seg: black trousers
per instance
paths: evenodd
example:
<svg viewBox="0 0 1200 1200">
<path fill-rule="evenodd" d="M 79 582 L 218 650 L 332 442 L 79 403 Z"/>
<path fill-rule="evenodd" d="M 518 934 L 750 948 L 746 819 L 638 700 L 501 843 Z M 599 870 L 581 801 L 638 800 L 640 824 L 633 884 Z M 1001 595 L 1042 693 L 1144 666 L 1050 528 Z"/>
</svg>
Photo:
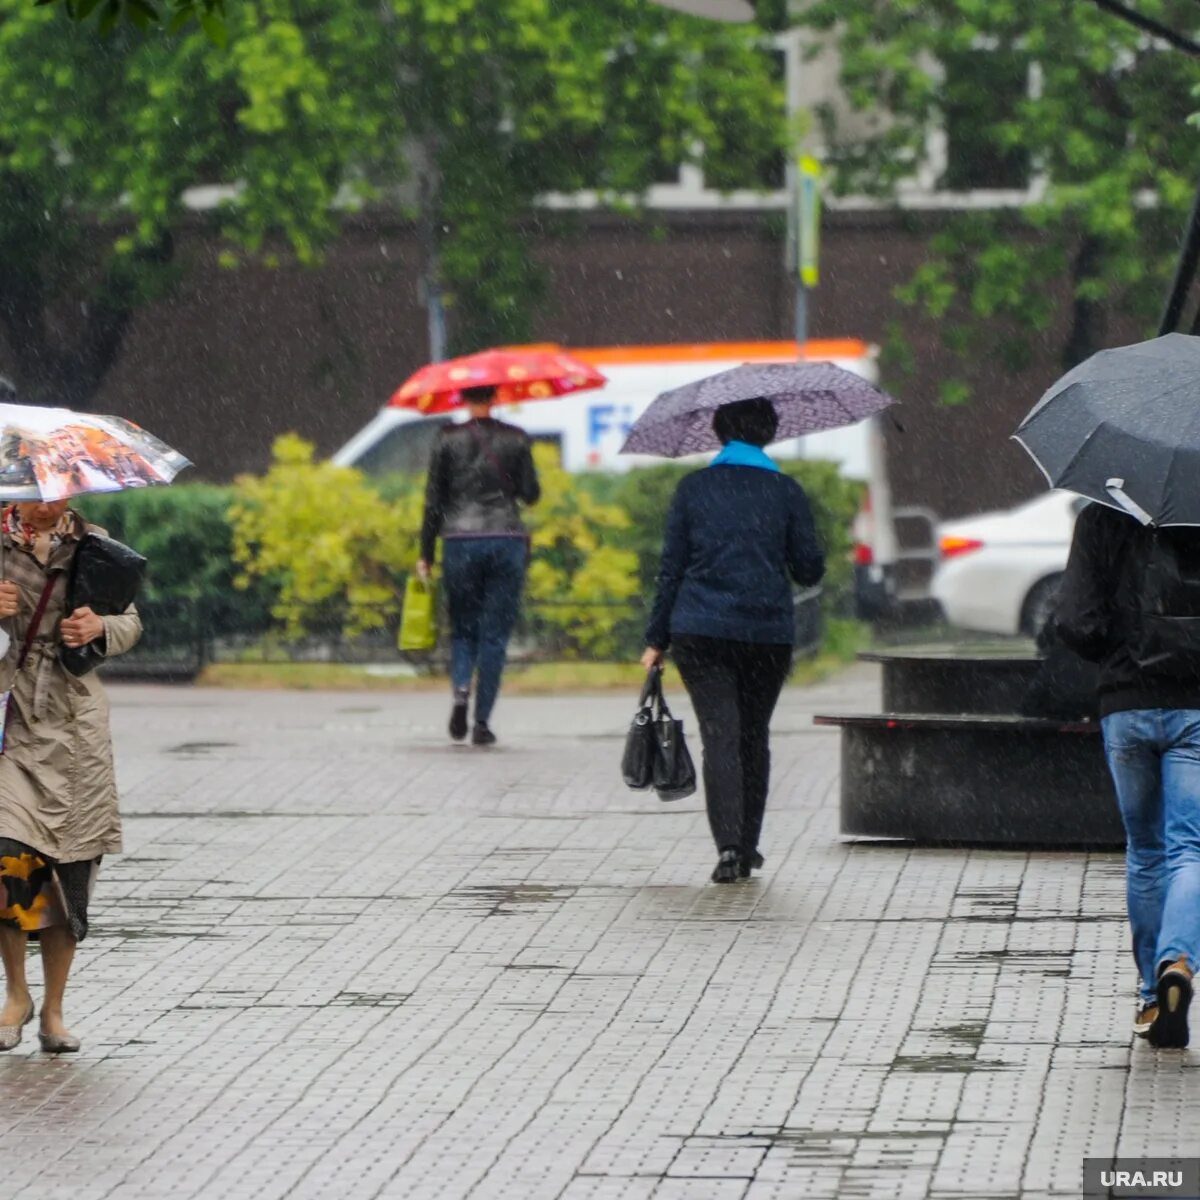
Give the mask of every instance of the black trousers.
<svg viewBox="0 0 1200 1200">
<path fill-rule="evenodd" d="M 718 850 L 737 848 L 749 854 L 757 850 L 765 809 L 770 777 L 769 723 L 791 669 L 792 647 L 693 637 L 676 638 L 672 653 L 697 714 L 703 748 L 703 770 L 709 823 Z"/>
</svg>

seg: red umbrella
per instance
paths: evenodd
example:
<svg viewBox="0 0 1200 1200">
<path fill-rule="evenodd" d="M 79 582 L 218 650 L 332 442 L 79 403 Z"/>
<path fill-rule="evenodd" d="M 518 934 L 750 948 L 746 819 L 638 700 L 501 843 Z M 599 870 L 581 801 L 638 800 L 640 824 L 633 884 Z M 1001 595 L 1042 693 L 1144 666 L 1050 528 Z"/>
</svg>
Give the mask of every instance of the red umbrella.
<svg viewBox="0 0 1200 1200">
<path fill-rule="evenodd" d="M 444 413 L 461 407 L 463 388 L 493 386 L 497 388 L 496 402 L 501 404 L 548 398 L 603 387 L 607 380 L 601 373 L 558 349 L 494 349 L 425 366 L 400 387 L 389 402 L 391 406 L 414 409 L 426 414 Z"/>
</svg>

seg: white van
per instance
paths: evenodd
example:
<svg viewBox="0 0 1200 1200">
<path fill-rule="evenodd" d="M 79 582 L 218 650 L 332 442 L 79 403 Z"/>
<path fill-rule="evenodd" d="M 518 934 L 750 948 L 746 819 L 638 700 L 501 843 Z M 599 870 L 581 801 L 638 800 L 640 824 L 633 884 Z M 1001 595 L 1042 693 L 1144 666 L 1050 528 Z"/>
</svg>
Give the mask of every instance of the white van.
<svg viewBox="0 0 1200 1200">
<path fill-rule="evenodd" d="M 568 349 L 572 356 L 599 369 L 609 379 L 604 389 L 503 407 L 498 415 L 521 426 L 536 440 L 557 445 L 567 471 L 623 471 L 655 460 L 618 454 L 631 427 L 658 394 L 747 362 L 830 361 L 876 383 L 876 348 L 855 339 L 805 342 L 802 355 L 796 341 L 750 342 Z M 435 431 L 448 421 L 465 419 L 465 413 L 430 417 L 405 408 L 385 407 L 333 457 L 336 464 L 356 466 L 370 474 L 424 471 Z M 778 445 L 773 452 L 784 458 L 819 458 L 837 462 L 846 476 L 867 481 L 871 476 L 866 427 L 857 426 Z"/>
<path fill-rule="evenodd" d="M 878 348 L 858 339 L 809 340 L 801 346 L 794 341 L 702 343 L 568 349 L 571 355 L 599 369 L 609 381 L 603 389 L 503 407 L 497 415 L 520 425 L 535 441 L 555 444 L 568 471 L 622 471 L 659 460 L 619 454 L 631 427 L 658 394 L 736 366 L 754 362 L 829 361 L 876 383 Z M 896 550 L 880 425 L 875 419 L 848 428 L 824 432 L 774 446 L 773 453 L 782 458 L 821 459 L 837 463 L 845 476 L 868 483 L 868 508 L 873 517 L 859 534 L 856 590 L 884 587 L 890 581 Z M 424 472 L 437 431 L 446 422 L 465 419 L 465 413 L 429 417 L 408 409 L 386 406 L 335 454 L 333 462 L 358 468 L 372 475 Z"/>
</svg>

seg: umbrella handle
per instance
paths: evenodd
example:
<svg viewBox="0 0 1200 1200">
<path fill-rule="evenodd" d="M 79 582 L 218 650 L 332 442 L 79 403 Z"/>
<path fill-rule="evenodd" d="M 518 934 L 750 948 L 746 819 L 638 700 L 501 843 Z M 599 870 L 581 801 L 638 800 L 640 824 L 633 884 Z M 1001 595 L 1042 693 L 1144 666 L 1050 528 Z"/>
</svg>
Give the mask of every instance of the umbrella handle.
<svg viewBox="0 0 1200 1200">
<path fill-rule="evenodd" d="M 1125 482 L 1124 478 L 1110 478 L 1106 483 L 1106 489 L 1120 508 L 1136 519 L 1144 526 L 1150 526 L 1154 524 L 1152 516 L 1132 499 L 1124 490 Z"/>
</svg>

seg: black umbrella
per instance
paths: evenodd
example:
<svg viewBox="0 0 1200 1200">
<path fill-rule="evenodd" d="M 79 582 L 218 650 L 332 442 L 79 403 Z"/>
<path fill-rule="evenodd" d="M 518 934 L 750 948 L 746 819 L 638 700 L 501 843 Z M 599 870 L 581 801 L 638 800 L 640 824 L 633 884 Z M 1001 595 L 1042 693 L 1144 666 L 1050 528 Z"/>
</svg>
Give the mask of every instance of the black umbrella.
<svg viewBox="0 0 1200 1200">
<path fill-rule="evenodd" d="M 1013 436 L 1033 458 L 1053 487 L 1063 488 L 1127 512 L 1149 525 L 1200 525 L 1200 337 L 1173 333 L 1142 343 L 1097 353 L 1052 385 Z"/>
</svg>

